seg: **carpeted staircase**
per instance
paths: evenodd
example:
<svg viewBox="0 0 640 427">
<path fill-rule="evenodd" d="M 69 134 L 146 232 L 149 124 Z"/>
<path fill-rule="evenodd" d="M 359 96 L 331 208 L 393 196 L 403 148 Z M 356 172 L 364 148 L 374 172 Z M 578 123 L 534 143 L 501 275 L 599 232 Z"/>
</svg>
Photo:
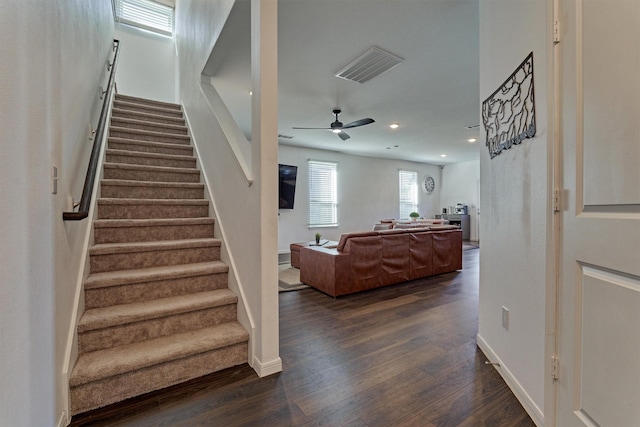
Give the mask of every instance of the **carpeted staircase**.
<svg viewBox="0 0 640 427">
<path fill-rule="evenodd" d="M 90 248 L 90 274 L 84 284 L 85 310 L 78 324 L 79 357 L 70 377 L 70 407 L 73 415 L 247 362 L 248 354 L 248 333 L 237 321 L 237 296 L 227 288 L 228 266 L 220 261 L 220 240 L 214 237 L 214 220 L 209 217 L 209 203 L 204 198 L 204 189 L 180 106 L 116 94 L 101 184 L 101 195 L 97 202 L 97 219 L 94 223 L 95 244 Z"/>
</svg>

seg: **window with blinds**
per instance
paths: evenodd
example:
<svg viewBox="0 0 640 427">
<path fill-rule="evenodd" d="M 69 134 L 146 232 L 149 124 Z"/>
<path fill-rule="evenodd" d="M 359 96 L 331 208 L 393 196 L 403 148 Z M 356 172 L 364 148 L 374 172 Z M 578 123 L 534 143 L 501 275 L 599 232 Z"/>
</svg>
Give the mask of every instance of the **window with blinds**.
<svg viewBox="0 0 640 427">
<path fill-rule="evenodd" d="M 338 225 L 337 216 L 337 163 L 313 161 L 310 160 L 308 164 L 309 168 L 309 227 L 325 227 Z"/>
<path fill-rule="evenodd" d="M 174 8 L 151 0 L 114 0 L 115 21 L 123 23 L 168 36 L 172 36 L 173 32 L 174 16 Z"/>
<path fill-rule="evenodd" d="M 418 210 L 418 195 L 417 172 L 399 170 L 399 219 L 408 219 L 410 213 Z"/>
</svg>

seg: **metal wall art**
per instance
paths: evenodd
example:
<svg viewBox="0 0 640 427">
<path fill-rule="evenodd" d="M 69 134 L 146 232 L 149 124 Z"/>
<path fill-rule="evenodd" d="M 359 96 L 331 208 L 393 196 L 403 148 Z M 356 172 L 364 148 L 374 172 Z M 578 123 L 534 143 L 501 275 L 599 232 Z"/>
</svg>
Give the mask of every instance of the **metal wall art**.
<svg viewBox="0 0 640 427">
<path fill-rule="evenodd" d="M 486 133 L 486 145 L 492 159 L 503 151 L 521 143 L 526 138 L 532 138 L 536 133 L 534 98 L 533 51 L 527 57 L 496 91 L 483 102 L 482 107 L 483 122 Z"/>
</svg>

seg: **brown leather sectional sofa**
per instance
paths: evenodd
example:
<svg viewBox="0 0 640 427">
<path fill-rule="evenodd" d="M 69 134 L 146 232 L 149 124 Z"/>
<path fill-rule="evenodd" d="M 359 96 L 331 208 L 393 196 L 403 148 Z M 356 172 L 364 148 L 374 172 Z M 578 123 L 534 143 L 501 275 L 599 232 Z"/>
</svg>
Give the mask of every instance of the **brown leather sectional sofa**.
<svg viewBox="0 0 640 427">
<path fill-rule="evenodd" d="M 438 274 L 454 271 L 462 268 L 462 230 L 452 226 L 442 226 L 418 229 L 397 229 L 343 234 L 336 248 L 313 247 L 301 247 L 300 252 L 300 278 L 302 282 L 335 297 Z"/>
</svg>

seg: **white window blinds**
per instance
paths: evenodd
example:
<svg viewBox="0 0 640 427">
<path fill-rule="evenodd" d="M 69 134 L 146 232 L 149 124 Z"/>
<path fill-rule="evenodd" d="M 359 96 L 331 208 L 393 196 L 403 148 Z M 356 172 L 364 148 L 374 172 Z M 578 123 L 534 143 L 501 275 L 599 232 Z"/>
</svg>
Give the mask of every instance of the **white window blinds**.
<svg viewBox="0 0 640 427">
<path fill-rule="evenodd" d="M 399 217 L 401 219 L 408 219 L 411 212 L 417 211 L 418 207 L 418 195 L 417 172 L 399 170 Z"/>
<path fill-rule="evenodd" d="M 172 37 L 174 20 L 174 8 L 151 0 L 114 0 L 115 20 L 127 24 Z"/>
<path fill-rule="evenodd" d="M 313 161 L 308 162 L 309 168 L 309 227 L 316 227 L 337 226 L 337 163 Z"/>
</svg>

